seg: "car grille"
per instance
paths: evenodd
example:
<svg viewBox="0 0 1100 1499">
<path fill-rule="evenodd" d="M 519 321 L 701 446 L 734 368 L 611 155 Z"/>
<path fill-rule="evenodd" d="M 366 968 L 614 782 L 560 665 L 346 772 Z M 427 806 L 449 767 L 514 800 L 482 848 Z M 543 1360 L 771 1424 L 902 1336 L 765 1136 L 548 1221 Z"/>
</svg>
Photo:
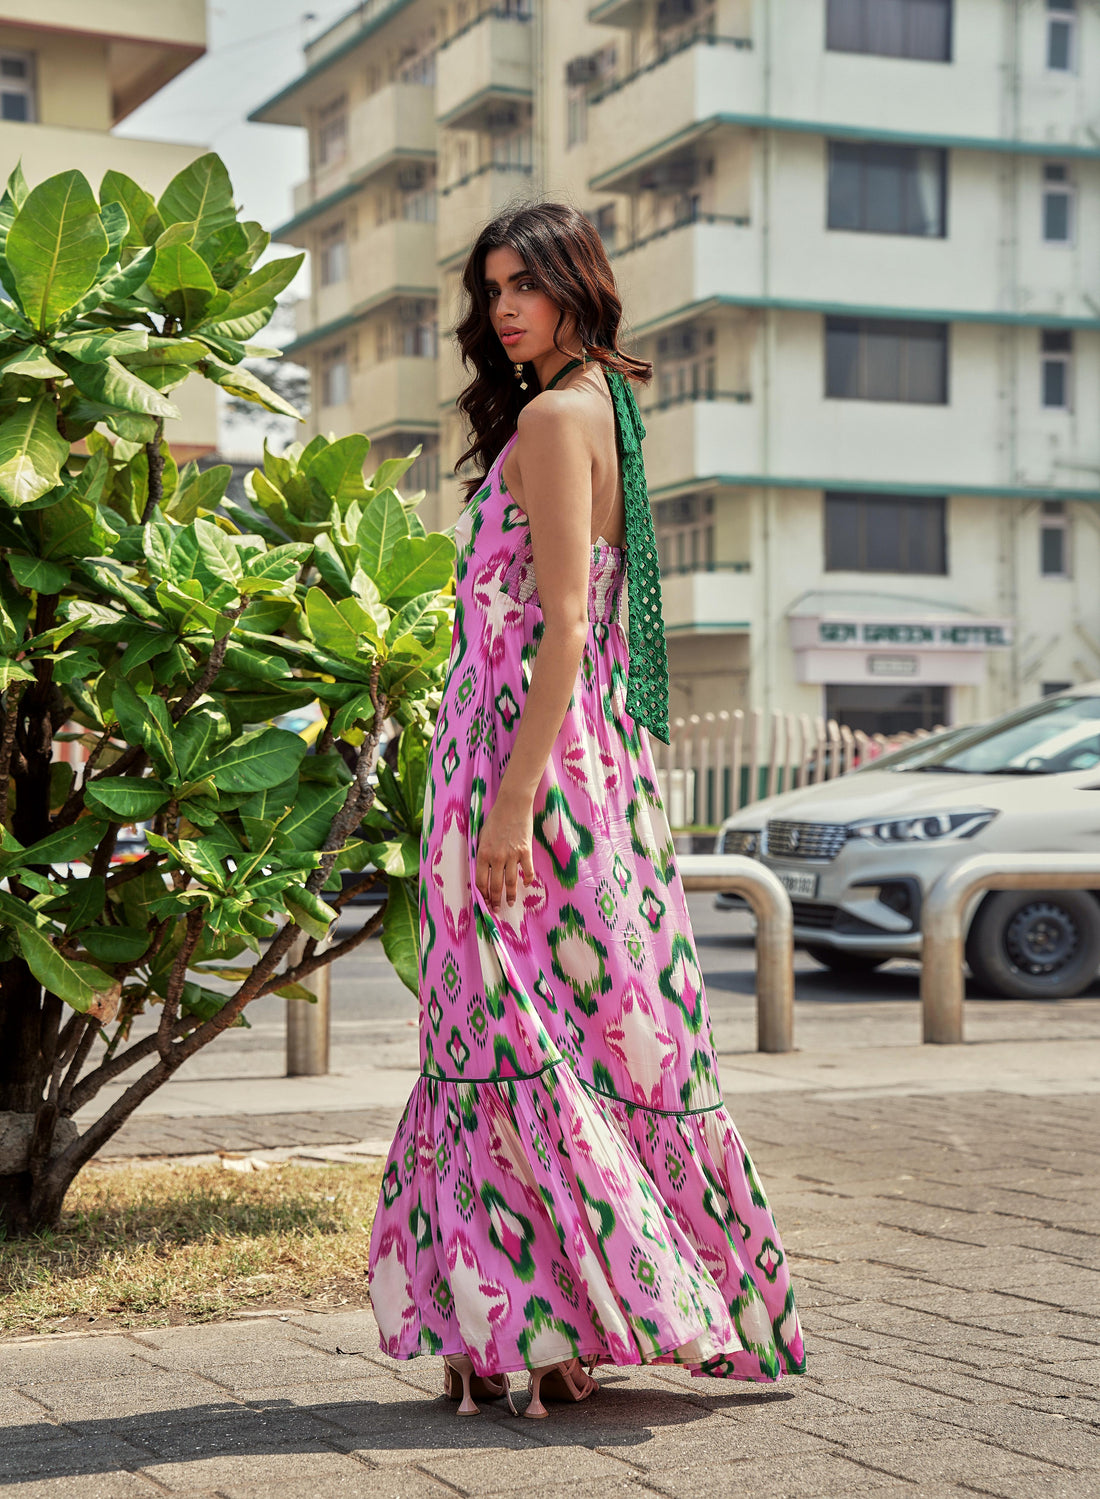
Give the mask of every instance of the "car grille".
<svg viewBox="0 0 1100 1499">
<path fill-rule="evenodd" d="M 766 830 L 767 852 L 770 856 L 829 861 L 836 857 L 848 839 L 848 828 L 844 825 L 778 821 L 768 822 Z"/>
<path fill-rule="evenodd" d="M 793 919 L 795 926 L 803 929 L 808 928 L 827 930 L 833 928 L 838 911 L 837 906 L 793 900 L 792 905 Z"/>
</svg>

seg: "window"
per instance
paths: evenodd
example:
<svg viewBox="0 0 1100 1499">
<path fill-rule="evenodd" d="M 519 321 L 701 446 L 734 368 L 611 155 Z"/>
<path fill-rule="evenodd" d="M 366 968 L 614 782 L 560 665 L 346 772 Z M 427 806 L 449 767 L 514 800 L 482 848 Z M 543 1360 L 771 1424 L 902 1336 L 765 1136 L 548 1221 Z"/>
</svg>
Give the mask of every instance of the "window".
<svg viewBox="0 0 1100 1499">
<path fill-rule="evenodd" d="M 399 356 L 432 359 L 437 358 L 437 327 L 435 302 L 409 299 L 399 305 L 396 327 L 396 352 Z"/>
<path fill-rule="evenodd" d="M 828 229 L 938 237 L 945 236 L 947 154 L 941 150 L 836 142 L 829 142 L 828 197 Z"/>
<path fill-rule="evenodd" d="M 1072 353 L 1072 333 L 1066 330 L 1041 330 L 1041 404 L 1047 408 L 1070 409 L 1070 365 Z"/>
<path fill-rule="evenodd" d="M 662 406 L 690 400 L 713 399 L 716 387 L 715 329 L 686 325 L 660 337 L 657 342 L 657 403 Z"/>
<path fill-rule="evenodd" d="M 347 117 L 346 98 L 342 96 L 319 111 L 317 134 L 317 166 L 325 166 L 340 161 L 345 157 L 347 148 Z"/>
<path fill-rule="evenodd" d="M 430 87 L 434 87 L 436 82 L 436 51 L 432 49 L 415 57 L 401 66 L 398 73 L 399 82 Z"/>
<path fill-rule="evenodd" d="M 567 86 L 566 107 L 566 139 L 565 144 L 567 150 L 587 140 L 587 115 L 588 87 L 584 84 L 572 84 Z"/>
<path fill-rule="evenodd" d="M 322 230 L 320 237 L 320 285 L 326 286 L 345 281 L 348 273 L 348 248 L 345 222 L 341 221 Z"/>
<path fill-rule="evenodd" d="M 929 61 L 951 62 L 952 0 L 827 0 L 826 27 L 826 46 L 828 50 L 871 54 Z"/>
<path fill-rule="evenodd" d="M 1072 689 L 1075 684 L 1069 681 L 1052 681 L 1048 682 L 1042 682 L 1040 690 L 1042 697 L 1058 696 Z"/>
<path fill-rule="evenodd" d="M 610 251 L 614 249 L 616 238 L 616 205 L 612 203 L 603 206 L 596 210 L 592 218 L 595 227 L 600 236 L 606 250 Z"/>
<path fill-rule="evenodd" d="M 1049 501 L 1043 503 L 1040 527 L 1040 574 L 1045 577 L 1069 577 L 1068 553 L 1068 539 L 1069 519 L 1063 502 Z"/>
<path fill-rule="evenodd" d="M 1075 64 L 1074 56 L 1076 35 L 1076 0 L 1047 0 L 1047 46 L 1046 65 L 1048 69 L 1059 71 L 1073 71 Z"/>
<path fill-rule="evenodd" d="M 529 127 L 509 130 L 493 136 L 491 146 L 491 158 L 494 165 L 501 167 L 529 168 L 532 164 L 533 152 L 533 137 Z"/>
<path fill-rule="evenodd" d="M 325 351 L 321 357 L 321 403 L 324 408 L 346 404 L 350 397 L 350 387 L 349 368 L 346 344 L 339 344 Z"/>
<path fill-rule="evenodd" d="M 659 565 L 663 573 L 681 573 L 713 569 L 714 565 L 714 495 L 689 494 L 675 499 L 656 502 L 654 512 Z"/>
<path fill-rule="evenodd" d="M 0 120 L 12 122 L 34 122 L 37 117 L 33 53 L 4 50 L 0 50 Z"/>
<path fill-rule="evenodd" d="M 1072 240 L 1073 230 L 1074 188 L 1065 165 L 1061 163 L 1045 163 L 1043 171 L 1043 240 L 1050 243 L 1068 243 Z"/>
<path fill-rule="evenodd" d="M 825 571 L 848 571 L 943 575 L 947 573 L 946 500 L 941 496 L 904 496 L 840 492 L 825 493 Z"/>
<path fill-rule="evenodd" d="M 879 733 L 890 735 L 939 728 L 948 722 L 948 688 L 938 685 L 919 685 L 895 686 L 877 682 L 872 684 L 825 686 L 827 718 L 872 735 Z"/>
<path fill-rule="evenodd" d="M 948 324 L 833 317 L 826 317 L 825 395 L 830 398 L 946 404 L 948 397 L 947 364 Z"/>
</svg>

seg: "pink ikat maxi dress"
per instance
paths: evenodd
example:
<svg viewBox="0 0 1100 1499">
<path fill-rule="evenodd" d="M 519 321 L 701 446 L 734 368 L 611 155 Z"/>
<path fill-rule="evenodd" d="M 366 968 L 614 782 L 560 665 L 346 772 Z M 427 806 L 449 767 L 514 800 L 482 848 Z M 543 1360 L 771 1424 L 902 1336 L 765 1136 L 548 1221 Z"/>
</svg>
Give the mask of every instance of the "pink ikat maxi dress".
<svg viewBox="0 0 1100 1499">
<path fill-rule="evenodd" d="M 527 522 L 500 479 L 508 443 L 456 528 L 457 610 L 449 672 L 432 748 L 421 857 L 420 1077 L 408 1102 L 386 1164 L 370 1250 L 371 1294 L 383 1351 L 397 1358 L 468 1352 L 476 1372 L 517 1371 L 581 1355 L 620 1365 L 678 1362 L 695 1374 L 769 1382 L 804 1369 L 803 1340 L 780 1235 L 749 1156 L 722 1102 L 705 994 L 648 739 L 626 714 L 627 640 L 619 618 L 625 553 L 604 543 L 592 548 L 588 635 L 575 691 L 535 799 L 534 882 L 493 913 L 473 885 L 478 834 L 508 761 L 543 628 Z"/>
</svg>

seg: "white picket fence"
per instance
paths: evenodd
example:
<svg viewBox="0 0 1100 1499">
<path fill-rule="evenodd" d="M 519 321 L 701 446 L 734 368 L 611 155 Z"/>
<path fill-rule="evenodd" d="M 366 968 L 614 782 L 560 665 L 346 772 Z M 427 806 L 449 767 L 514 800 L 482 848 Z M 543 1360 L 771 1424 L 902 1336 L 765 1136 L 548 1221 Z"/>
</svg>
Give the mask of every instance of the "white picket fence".
<svg viewBox="0 0 1100 1499">
<path fill-rule="evenodd" d="M 740 808 L 765 797 L 831 779 L 933 731 L 924 730 L 888 737 L 881 734 L 872 736 L 825 718 L 775 712 L 769 715 L 759 710 L 696 714 L 672 720 L 669 747 L 654 744 L 661 793 L 672 827 L 713 827 Z"/>
</svg>

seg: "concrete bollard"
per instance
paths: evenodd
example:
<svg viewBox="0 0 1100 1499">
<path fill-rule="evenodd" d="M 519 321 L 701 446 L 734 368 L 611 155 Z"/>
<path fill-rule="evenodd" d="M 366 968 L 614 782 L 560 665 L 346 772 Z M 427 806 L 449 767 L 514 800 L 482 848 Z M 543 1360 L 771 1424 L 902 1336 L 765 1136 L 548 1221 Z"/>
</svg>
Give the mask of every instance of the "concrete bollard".
<svg viewBox="0 0 1100 1499">
<path fill-rule="evenodd" d="M 756 947 L 757 1050 L 777 1054 L 793 1050 L 793 1012 L 794 990 L 793 959 L 793 915 L 789 894 L 774 873 L 761 863 L 742 855 L 682 855 L 677 862 L 684 890 L 739 893 L 747 899 L 757 919 Z"/>
<path fill-rule="evenodd" d="M 922 915 L 922 962 L 920 986 L 924 1043 L 961 1044 L 964 1038 L 964 919 L 975 896 L 987 890 L 1039 890 L 1100 889 L 1100 857 L 1057 853 L 972 855 L 942 874 L 925 900 Z"/>
<path fill-rule="evenodd" d="M 302 981 L 303 986 L 318 996 L 315 1003 L 297 999 L 286 999 L 286 1076 L 323 1076 L 329 1072 L 330 1044 L 330 1012 L 331 968 L 327 964 Z M 291 946 L 287 965 L 293 967 L 302 959 L 306 938 L 300 934 Z"/>
</svg>

